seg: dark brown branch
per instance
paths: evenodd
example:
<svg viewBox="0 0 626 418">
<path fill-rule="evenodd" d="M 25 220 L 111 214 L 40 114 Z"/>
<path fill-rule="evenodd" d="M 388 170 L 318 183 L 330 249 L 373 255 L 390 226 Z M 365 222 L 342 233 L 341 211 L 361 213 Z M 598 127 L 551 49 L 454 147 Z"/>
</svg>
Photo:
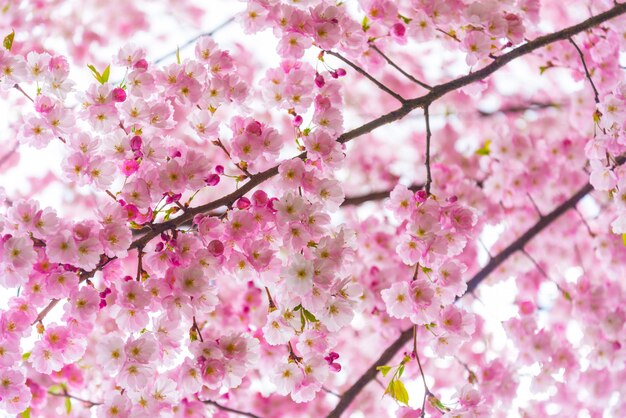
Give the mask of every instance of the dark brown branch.
<svg viewBox="0 0 626 418">
<path fill-rule="evenodd" d="M 585 61 L 583 53 L 578 46 L 574 41 L 572 37 L 569 37 L 569 42 L 574 46 L 577 51 L 579 55 L 584 68 L 585 73 L 588 80 L 589 81 L 594 92 L 594 99 L 596 104 L 599 103 L 599 94 L 597 89 L 594 83 Z"/>
<path fill-rule="evenodd" d="M 336 57 L 351 67 L 360 74 L 365 77 L 373 83 L 381 90 L 393 97 L 400 102 L 404 104 L 407 101 L 403 97 L 389 88 L 369 74 L 369 73 L 362 68 L 355 64 L 350 61 L 337 52 L 329 51 L 325 51 L 325 53 Z"/>
<path fill-rule="evenodd" d="M 388 198 L 392 190 L 388 190 L 373 192 L 368 193 L 345 198 L 345 199 L 341 206 L 350 206 L 359 205 L 366 202 L 370 201 L 381 200 Z M 414 192 L 423 188 L 425 185 L 420 183 L 409 186 L 408 189 Z"/>
<path fill-rule="evenodd" d="M 398 71 L 404 76 L 408 79 L 414 83 L 419 85 L 425 89 L 432 90 L 431 86 L 427 84 L 422 82 L 411 75 L 401 68 L 386 55 L 374 44 L 370 44 L 370 48 L 374 49 L 378 54 L 386 60 L 386 62 Z"/>
<path fill-rule="evenodd" d="M 252 413 L 238 410 L 222 405 L 214 401 L 207 400 L 209 401 L 204 401 L 205 404 L 212 405 L 216 407 L 221 410 L 248 417 L 253 418 L 261 418 L 261 417 Z"/>
</svg>

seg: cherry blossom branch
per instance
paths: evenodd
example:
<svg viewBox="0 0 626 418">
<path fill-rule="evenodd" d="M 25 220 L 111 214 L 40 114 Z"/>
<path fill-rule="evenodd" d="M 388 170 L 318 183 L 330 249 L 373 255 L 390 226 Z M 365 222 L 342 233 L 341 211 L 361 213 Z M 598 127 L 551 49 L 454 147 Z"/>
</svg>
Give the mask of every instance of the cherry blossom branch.
<svg viewBox="0 0 626 418">
<path fill-rule="evenodd" d="M 599 94 L 597 89 L 594 83 L 588 68 L 582 52 L 578 46 L 574 41 L 572 37 L 569 37 L 569 42 L 574 46 L 577 51 L 579 55 L 584 68 L 585 73 L 588 80 L 589 81 L 594 92 L 594 99 L 596 104 L 600 102 L 599 98 Z"/>
<path fill-rule="evenodd" d="M 49 391 L 47 393 L 48 395 L 73 399 L 84 403 L 87 404 L 87 407 L 90 408 L 94 406 L 102 405 L 104 403 L 100 402 L 96 402 L 85 399 L 80 398 L 76 396 L 70 394 L 64 389 L 64 393 L 57 393 Z"/>
<path fill-rule="evenodd" d="M 202 401 L 206 404 L 212 405 L 216 407 L 221 410 L 248 417 L 253 418 L 261 418 L 261 417 L 252 413 L 238 410 L 222 405 L 214 401 L 208 400 L 206 401 Z"/>
<path fill-rule="evenodd" d="M 593 190 L 592 186 L 588 183 L 567 200 L 541 219 L 521 236 L 499 253 L 491 258 L 489 262 L 468 281 L 466 293 L 462 296 L 472 293 L 488 276 L 517 251 L 522 250 L 524 246 L 567 211 L 575 207 L 578 202 Z M 387 364 L 410 339 L 413 331 L 412 327 L 403 331 L 400 335 L 369 368 L 342 396 L 338 404 L 329 414 L 326 418 L 339 418 L 354 399 L 369 382 L 375 378 L 378 372 L 377 367 Z M 617 162 L 619 166 L 625 163 L 626 158 L 618 157 Z"/>
<path fill-rule="evenodd" d="M 399 72 L 408 79 L 414 83 L 419 85 L 425 89 L 432 90 L 432 86 L 422 82 L 411 75 L 404 70 L 395 63 L 374 44 L 370 44 L 370 48 L 376 51 L 385 61 Z"/>
<path fill-rule="evenodd" d="M 550 34 L 541 36 L 495 58 L 493 62 L 479 70 L 442 84 L 435 86 L 429 93 L 414 99 L 404 101 L 402 106 L 341 135 L 336 139 L 340 143 L 346 143 L 380 127 L 401 119 L 416 109 L 425 107 L 447 94 L 479 80 L 486 78 L 510 62 L 554 42 L 567 39 L 576 34 L 598 25 L 622 14 L 626 13 L 626 4 L 620 4 L 604 12 L 592 17 L 580 23 Z M 205 213 L 223 206 L 232 205 L 236 200 L 267 180 L 278 174 L 278 165 L 252 176 L 249 181 L 230 194 L 203 205 L 190 209 L 180 217 L 153 226 L 153 230 L 132 243 L 129 249 L 145 246 L 150 240 L 167 230 L 189 221 L 197 214 Z M 306 151 L 294 158 L 306 159 Z"/>
<path fill-rule="evenodd" d="M 356 71 L 365 77 L 377 86 L 381 90 L 385 92 L 393 97 L 400 102 L 404 104 L 407 101 L 403 97 L 389 88 L 369 74 L 369 73 L 362 68 L 347 59 L 337 52 L 331 51 L 325 51 L 325 53 L 336 57 L 351 67 Z"/>
<path fill-rule="evenodd" d="M 211 30 L 207 32 L 202 33 L 192 38 L 187 41 L 182 45 L 175 50 L 171 51 L 154 61 L 154 64 L 158 64 L 170 57 L 175 55 L 181 50 L 186 48 L 191 45 L 200 38 L 204 36 L 211 36 L 231 24 L 235 19 L 235 15 L 220 24 Z"/>
</svg>

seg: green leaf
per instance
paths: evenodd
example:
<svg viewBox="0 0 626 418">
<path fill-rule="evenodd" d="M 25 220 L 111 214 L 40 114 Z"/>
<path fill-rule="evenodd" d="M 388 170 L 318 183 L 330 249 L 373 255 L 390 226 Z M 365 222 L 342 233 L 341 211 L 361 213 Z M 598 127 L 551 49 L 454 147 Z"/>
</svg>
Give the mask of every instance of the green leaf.
<svg viewBox="0 0 626 418">
<path fill-rule="evenodd" d="M 438 398 L 432 395 L 429 395 L 428 400 L 431 405 L 441 411 L 445 412 L 449 412 L 451 410 L 443 404 Z"/>
<path fill-rule="evenodd" d="M 399 380 L 396 379 L 391 381 L 390 386 L 394 387 L 393 388 L 390 394 L 394 399 L 403 404 L 408 405 L 409 397 L 408 392 L 405 387 L 403 383 Z"/>
<path fill-rule="evenodd" d="M 400 14 L 398 14 L 398 18 L 399 18 L 404 21 L 404 23 L 408 25 L 412 20 L 413 19 L 404 16 Z"/>
<path fill-rule="evenodd" d="M 90 64 L 86 66 L 92 71 L 94 78 L 101 84 L 103 84 L 107 82 L 109 78 L 110 70 L 110 65 L 106 67 L 102 74 L 92 65 Z"/>
<path fill-rule="evenodd" d="M 397 373 L 397 377 L 400 378 L 402 375 L 405 369 L 405 365 L 403 364 L 399 366 Z"/>
<path fill-rule="evenodd" d="M 108 65 L 103 72 L 101 77 L 102 81 L 101 83 L 104 84 L 104 83 L 108 82 L 110 73 L 110 65 Z"/>
<path fill-rule="evenodd" d="M 622 241 L 624 246 L 626 246 L 626 233 L 622 234 Z"/>
<path fill-rule="evenodd" d="M 15 33 L 14 29 L 11 33 L 4 38 L 3 43 L 4 48 L 5 48 L 10 51 L 12 47 L 14 39 Z"/>
<path fill-rule="evenodd" d="M 31 411 L 30 407 L 29 407 L 20 414 L 20 418 L 30 418 L 31 416 L 30 411 Z"/>
<path fill-rule="evenodd" d="M 487 140 L 482 147 L 475 152 L 478 155 L 482 155 L 487 156 L 485 155 L 490 155 L 490 148 L 491 140 Z"/>
<path fill-rule="evenodd" d="M 180 53 L 179 47 L 177 46 L 176 52 L 176 56 L 177 62 L 179 65 L 181 64 Z"/>
<path fill-rule="evenodd" d="M 367 17 L 368 16 L 365 16 L 362 21 L 362 29 L 365 33 L 366 32 L 370 29 L 369 21 Z"/>
<path fill-rule="evenodd" d="M 53 385 L 48 388 L 48 392 L 51 393 L 58 394 L 62 393 L 63 389 L 63 387 L 59 384 L 55 384 L 57 385 Z"/>
<path fill-rule="evenodd" d="M 293 308 L 293 311 L 297 311 L 301 309 L 302 307 L 302 305 L 301 304 L 297 305 L 297 306 Z"/>
<path fill-rule="evenodd" d="M 29 358 L 31 354 L 31 352 L 27 352 L 22 355 L 22 359 L 23 361 L 27 361 Z"/>
<path fill-rule="evenodd" d="M 302 311 L 304 315 L 309 322 L 318 322 L 317 318 L 309 311 L 304 308 L 302 308 Z"/>
<path fill-rule="evenodd" d="M 387 365 L 382 365 L 384 366 L 380 366 L 376 367 L 376 370 L 380 371 L 384 378 L 390 371 L 391 371 L 392 367 Z"/>
<path fill-rule="evenodd" d="M 72 406 L 71 399 L 68 397 L 66 397 L 65 402 L 65 409 L 68 415 L 71 414 Z"/>
</svg>

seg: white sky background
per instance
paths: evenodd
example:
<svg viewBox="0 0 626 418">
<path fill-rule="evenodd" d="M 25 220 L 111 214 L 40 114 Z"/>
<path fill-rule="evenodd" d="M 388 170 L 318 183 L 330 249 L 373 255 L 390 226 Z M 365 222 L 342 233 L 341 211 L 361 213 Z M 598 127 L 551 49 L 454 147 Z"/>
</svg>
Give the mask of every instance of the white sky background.
<svg viewBox="0 0 626 418">
<path fill-rule="evenodd" d="M 150 16 L 151 30 L 139 33 L 132 39 L 133 43 L 147 48 L 149 62 L 159 58 L 200 33 L 211 30 L 245 8 L 245 3 L 233 0 L 207 0 L 197 3 L 207 11 L 200 31 L 186 24 L 167 11 L 167 7 L 176 7 L 176 0 L 163 1 L 143 1 L 142 6 Z M 18 165 L 0 173 L 0 184 L 11 198 L 30 195 L 28 178 L 41 178 L 51 171 L 61 178 L 60 162 L 64 156 L 63 145 L 58 141 L 53 141 L 46 149 L 39 150 L 25 146 L 18 148 L 21 158 Z M 475 312 L 488 319 L 488 329 L 496 334 L 495 344 L 504 344 L 506 339 L 500 323 L 517 314 L 517 309 L 512 305 L 516 287 L 512 279 L 482 289 L 481 298 L 483 303 L 475 302 L 473 307 Z M 277 41 L 269 30 L 252 35 L 245 35 L 237 23 L 232 23 L 213 36 L 223 49 L 231 49 L 238 42 L 257 52 L 255 58 L 269 67 L 278 65 L 279 60 L 275 48 Z M 519 61 L 515 61 L 507 66 L 515 72 L 515 77 L 505 77 L 499 85 L 503 91 L 513 91 L 521 85 L 536 89 L 550 81 L 538 77 L 535 73 L 528 72 L 526 67 Z M 14 138 L 7 138 L 9 124 L 17 121 L 21 110 L 9 107 L 7 102 L 0 100 L 0 156 L 10 148 Z M 51 206 L 61 213 L 64 199 L 64 190 L 57 184 L 38 193 L 36 197 L 42 207 Z M 439 56 L 429 56 L 428 78 L 435 79 L 441 74 L 439 63 L 443 63 L 451 52 L 441 48 Z M 93 80 L 88 68 L 72 66 L 70 78 L 79 83 L 77 90 L 87 86 Z M 415 406 L 421 403 L 422 384 L 417 380 L 406 384 L 411 395 L 411 404 Z M 488 247 L 495 241 L 500 231 L 495 227 L 481 237 Z M 582 83 L 573 82 L 570 77 L 561 77 L 561 81 L 572 91 L 581 89 Z M 121 45 L 102 50 L 102 62 L 106 63 Z M 0 289 L 0 308 L 6 305 L 8 298 L 14 294 Z M 392 126 L 386 138 L 404 139 L 406 132 L 396 132 Z M 180 52 L 182 58 L 193 56 L 193 44 Z M 529 399 L 528 383 L 523 380 L 520 389 L 526 393 L 522 398 Z M 360 213 L 365 216 L 371 213 L 373 206 L 365 204 Z M 433 117 L 433 130 L 444 124 L 441 118 Z M 81 0 L 68 0 L 64 4 L 80 8 Z M 118 69 L 111 74 L 111 80 L 119 80 L 123 76 Z M 59 307 L 50 316 L 49 320 L 61 316 Z M 554 298 L 558 295 L 548 289 L 546 299 Z M 347 0 L 348 6 L 356 9 L 356 0 Z M 498 108 L 498 103 L 490 103 L 485 110 Z M 457 72 L 462 73 L 465 69 L 462 59 Z M 354 127 L 347 117 L 346 128 Z M 172 56 L 165 63 L 173 62 L 176 58 Z M 8 94 L 19 95 L 14 89 Z M 308 61 L 314 65 L 314 57 Z M 573 338 L 578 337 L 573 329 Z M 33 111 L 25 104 L 28 112 Z M 59 43 L 58 48 L 62 49 L 63 45 Z M 310 51 L 312 58 L 315 53 Z"/>
</svg>

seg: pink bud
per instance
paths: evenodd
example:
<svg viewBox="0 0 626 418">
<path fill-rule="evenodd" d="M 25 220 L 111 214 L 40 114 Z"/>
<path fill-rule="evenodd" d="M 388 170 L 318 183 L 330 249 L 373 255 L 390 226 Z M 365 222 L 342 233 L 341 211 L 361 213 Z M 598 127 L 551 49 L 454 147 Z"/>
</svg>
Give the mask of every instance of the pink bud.
<svg viewBox="0 0 626 418">
<path fill-rule="evenodd" d="M 335 79 L 339 78 L 339 76 L 337 72 L 338 71 L 334 71 L 330 72 L 331 77 Z"/>
<path fill-rule="evenodd" d="M 415 197 L 418 203 L 422 203 L 426 201 L 428 197 L 428 193 L 424 190 L 420 190 L 415 193 Z"/>
<path fill-rule="evenodd" d="M 144 71 L 147 70 L 148 66 L 148 62 L 144 59 L 140 59 L 134 64 L 133 68 Z"/>
<path fill-rule="evenodd" d="M 126 91 L 123 89 L 119 87 L 116 88 L 112 90 L 112 95 L 113 101 L 118 102 L 123 102 L 126 100 L 127 96 Z"/>
<path fill-rule="evenodd" d="M 126 282 L 132 281 L 133 279 L 133 277 L 128 275 L 126 276 L 122 279 Z"/>
<path fill-rule="evenodd" d="M 130 145 L 132 150 L 135 151 L 141 150 L 140 149 L 142 145 L 142 140 L 141 136 L 135 135 L 137 136 L 132 137 L 130 141 Z"/>
<path fill-rule="evenodd" d="M 314 80 L 316 85 L 318 88 L 322 88 L 325 84 L 325 81 L 322 75 L 318 73 L 316 73 L 315 80 Z"/>
<path fill-rule="evenodd" d="M 215 172 L 220 175 L 224 173 L 224 167 L 221 165 L 217 165 L 215 168 Z"/>
<path fill-rule="evenodd" d="M 214 257 L 218 257 L 222 255 L 224 251 L 224 245 L 221 241 L 217 240 L 213 240 L 208 244 L 207 248 L 210 254 L 214 256 Z"/>
<path fill-rule="evenodd" d="M 338 68 L 336 71 L 337 75 L 340 77 L 342 77 L 346 75 L 347 74 L 346 70 L 342 68 Z"/>
<path fill-rule="evenodd" d="M 246 126 L 246 132 L 255 135 L 260 136 L 262 132 L 262 125 L 257 121 L 253 121 Z"/>
<path fill-rule="evenodd" d="M 252 196 L 252 200 L 255 206 L 258 207 L 262 207 L 266 205 L 268 201 L 268 197 L 267 193 L 261 190 L 258 190 L 254 192 Z"/>
<path fill-rule="evenodd" d="M 216 186 L 220 181 L 220 176 L 217 174 L 209 174 L 205 179 L 205 183 L 209 186 Z"/>
<path fill-rule="evenodd" d="M 298 127 L 302 125 L 303 121 L 303 119 L 301 115 L 296 115 L 292 122 L 292 125 L 296 127 Z"/>
<path fill-rule="evenodd" d="M 274 197 L 270 199 L 269 200 L 267 206 L 271 211 L 275 213 L 277 211 L 274 207 L 274 202 L 279 200 L 278 199 Z"/>
<path fill-rule="evenodd" d="M 244 210 L 250 207 L 251 203 L 249 199 L 245 197 L 241 197 L 236 203 L 237 208 L 241 210 Z"/>
<path fill-rule="evenodd" d="M 397 23 L 392 26 L 391 31 L 392 36 L 396 38 L 402 38 L 405 36 L 406 32 L 406 28 L 404 24 L 400 23 Z"/>
<path fill-rule="evenodd" d="M 336 372 L 340 372 L 342 368 L 342 366 L 338 363 L 331 363 L 329 366 L 331 370 L 331 371 Z"/>
<path fill-rule="evenodd" d="M 163 250 L 164 248 L 164 244 L 163 242 L 159 242 L 156 246 L 155 248 L 155 252 L 159 252 Z"/>
<path fill-rule="evenodd" d="M 450 203 L 454 203 L 458 201 L 458 197 L 455 195 L 453 195 L 449 197 L 448 196 L 447 201 Z"/>
</svg>

